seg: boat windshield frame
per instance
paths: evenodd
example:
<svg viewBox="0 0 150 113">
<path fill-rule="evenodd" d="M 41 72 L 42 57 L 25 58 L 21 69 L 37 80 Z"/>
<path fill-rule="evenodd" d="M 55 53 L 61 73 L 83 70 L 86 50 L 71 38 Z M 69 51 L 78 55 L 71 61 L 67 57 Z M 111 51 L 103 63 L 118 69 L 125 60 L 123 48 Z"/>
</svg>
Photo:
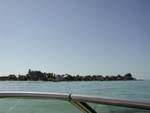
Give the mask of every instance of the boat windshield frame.
<svg viewBox="0 0 150 113">
<path fill-rule="evenodd" d="M 0 98 L 25 98 L 30 99 L 28 98 L 37 99 L 51 99 L 67 101 L 71 103 L 82 111 L 88 113 L 97 113 L 94 109 L 90 107 L 87 103 L 94 103 L 106 105 L 109 105 L 121 107 L 135 108 L 139 109 L 150 110 L 150 102 L 146 102 L 133 100 L 127 100 L 119 99 L 109 98 L 97 96 L 92 96 L 82 95 L 72 94 L 58 93 L 42 92 L 28 92 L 12 91 L 7 91 L 3 92 L 4 91 L 0 92 Z"/>
</svg>

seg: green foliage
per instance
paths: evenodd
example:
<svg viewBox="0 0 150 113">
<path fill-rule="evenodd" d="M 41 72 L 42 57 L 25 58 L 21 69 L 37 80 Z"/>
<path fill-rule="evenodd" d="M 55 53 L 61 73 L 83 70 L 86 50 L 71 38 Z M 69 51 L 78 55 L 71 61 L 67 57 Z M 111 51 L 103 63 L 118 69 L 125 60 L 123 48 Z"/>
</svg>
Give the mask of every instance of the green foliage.
<svg viewBox="0 0 150 113">
<path fill-rule="evenodd" d="M 18 76 L 17 80 L 22 81 L 26 81 L 27 80 L 27 76 L 23 75 L 18 75 Z"/>
<path fill-rule="evenodd" d="M 61 75 L 56 75 L 52 73 L 43 73 L 40 71 L 33 71 L 29 70 L 28 74 L 24 75 L 19 75 L 17 76 L 13 74 L 11 74 L 7 76 L 2 76 L 0 77 L 0 81 L 7 81 L 5 80 L 18 81 L 16 80 L 21 81 L 28 81 L 26 80 L 35 81 L 39 81 L 37 80 L 44 81 L 112 81 L 127 80 L 135 80 L 137 79 L 133 78 L 131 73 L 128 73 L 123 76 L 118 74 L 117 76 L 110 76 L 106 75 L 108 76 L 96 75 L 91 75 L 81 76 L 79 75 L 73 76 L 69 74 Z"/>
<path fill-rule="evenodd" d="M 8 79 L 11 80 L 17 80 L 17 79 L 16 75 L 12 74 L 8 76 Z"/>
</svg>

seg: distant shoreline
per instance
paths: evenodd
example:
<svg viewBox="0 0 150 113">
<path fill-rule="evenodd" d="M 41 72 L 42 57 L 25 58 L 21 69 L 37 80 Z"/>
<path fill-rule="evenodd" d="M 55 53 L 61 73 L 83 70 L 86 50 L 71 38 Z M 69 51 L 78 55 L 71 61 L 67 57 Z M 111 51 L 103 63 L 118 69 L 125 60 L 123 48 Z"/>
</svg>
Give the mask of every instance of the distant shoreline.
<svg viewBox="0 0 150 113">
<path fill-rule="evenodd" d="M 28 73 L 25 75 L 19 75 L 17 76 L 13 74 L 6 76 L 0 76 L 0 81 L 49 81 L 53 82 L 68 81 L 123 81 L 134 80 L 138 80 L 135 78 L 133 78 L 131 73 L 128 73 L 123 76 L 118 74 L 117 76 L 110 76 L 106 75 L 108 76 L 96 75 L 90 75 L 82 76 L 78 75 L 74 76 L 69 74 L 65 74 L 61 75 L 52 73 L 43 73 L 40 71 L 31 71 L 31 69 L 29 69 Z M 141 81 L 143 79 L 137 79 Z"/>
</svg>

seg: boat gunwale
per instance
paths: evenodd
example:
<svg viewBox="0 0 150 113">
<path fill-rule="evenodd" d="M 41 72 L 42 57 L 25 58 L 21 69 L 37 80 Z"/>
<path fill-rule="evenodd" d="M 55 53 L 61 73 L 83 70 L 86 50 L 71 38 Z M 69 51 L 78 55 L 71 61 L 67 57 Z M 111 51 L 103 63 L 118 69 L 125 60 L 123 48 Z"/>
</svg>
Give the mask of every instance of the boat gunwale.
<svg viewBox="0 0 150 113">
<path fill-rule="evenodd" d="M 72 96 L 71 94 L 71 99 L 74 101 L 86 102 L 93 103 L 108 105 L 123 107 L 135 108 L 140 109 L 145 109 L 150 110 L 150 102 L 148 102 L 133 100 L 121 99 L 111 98 L 96 96 L 91 96 L 79 95 L 73 94 Z"/>
<path fill-rule="evenodd" d="M 68 98 L 69 94 L 61 93 L 55 93 L 41 92 L 19 92 L 21 91 L 17 92 L 19 91 L 14 92 L 10 91 L 11 92 L 0 92 L 0 98 L 26 98 L 41 99 L 53 99 L 64 100 L 68 101 Z"/>
<path fill-rule="evenodd" d="M 133 100 L 125 100 L 121 99 L 109 98 L 97 96 L 91 96 L 75 94 L 58 93 L 44 92 L 29 92 L 13 91 L 5 91 L 3 92 L 4 91 L 0 92 L 0 98 L 24 98 L 41 99 L 49 99 L 62 100 L 72 102 L 80 102 L 91 103 L 95 103 L 107 105 L 117 106 L 121 107 L 125 107 L 141 109 L 150 110 L 150 102 L 146 102 Z"/>
</svg>

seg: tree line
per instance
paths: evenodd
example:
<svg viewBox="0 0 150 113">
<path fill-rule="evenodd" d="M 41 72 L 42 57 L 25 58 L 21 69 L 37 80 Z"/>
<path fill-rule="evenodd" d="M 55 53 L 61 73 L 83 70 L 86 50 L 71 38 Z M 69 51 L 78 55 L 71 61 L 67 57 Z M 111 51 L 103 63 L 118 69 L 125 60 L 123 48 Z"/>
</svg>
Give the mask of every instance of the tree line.
<svg viewBox="0 0 150 113">
<path fill-rule="evenodd" d="M 75 76 L 68 74 L 62 74 L 62 75 L 51 73 L 43 73 L 40 71 L 31 71 L 31 70 L 27 73 L 29 74 L 24 75 L 20 75 L 16 76 L 15 74 L 11 74 L 7 76 L 0 76 L 0 81 L 55 81 L 53 82 L 58 81 L 113 81 L 128 80 L 137 80 L 134 78 L 133 77 L 131 73 L 128 73 L 123 76 L 119 74 L 116 76 L 110 76 L 106 75 L 108 76 L 96 75 L 88 75 L 84 76 L 76 75 Z"/>
</svg>

